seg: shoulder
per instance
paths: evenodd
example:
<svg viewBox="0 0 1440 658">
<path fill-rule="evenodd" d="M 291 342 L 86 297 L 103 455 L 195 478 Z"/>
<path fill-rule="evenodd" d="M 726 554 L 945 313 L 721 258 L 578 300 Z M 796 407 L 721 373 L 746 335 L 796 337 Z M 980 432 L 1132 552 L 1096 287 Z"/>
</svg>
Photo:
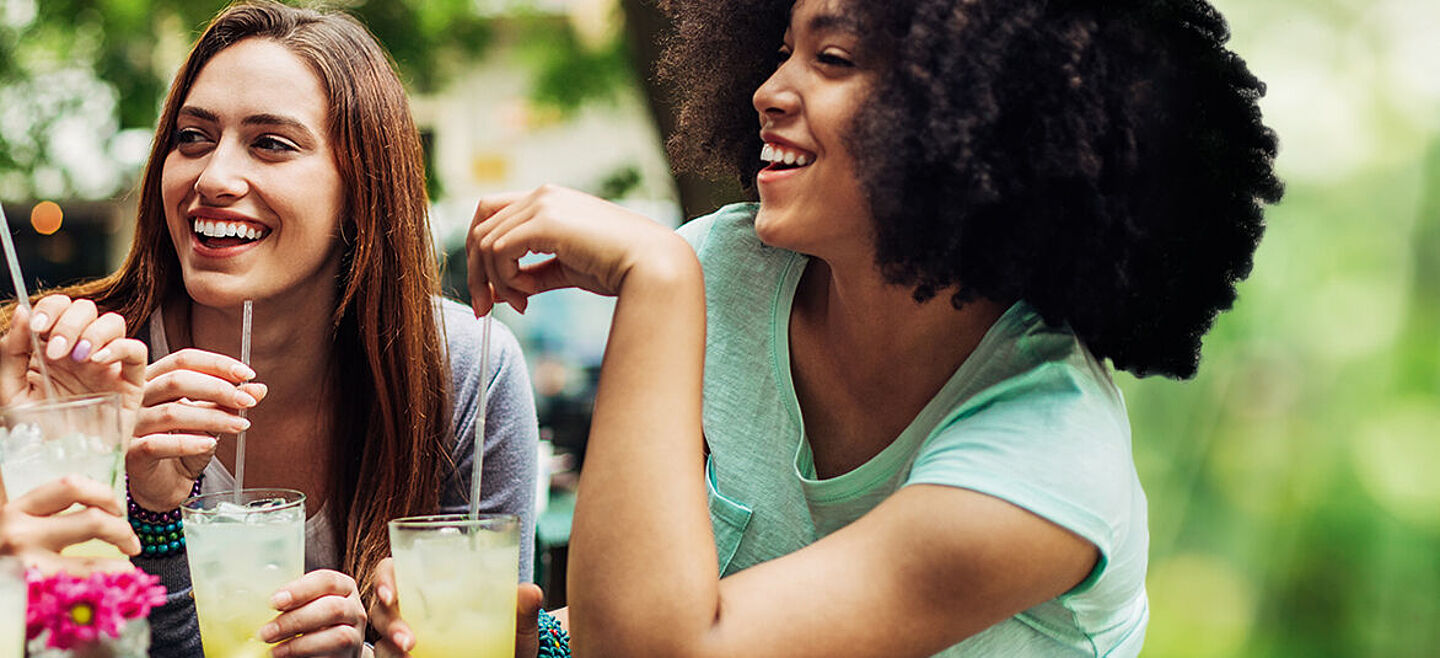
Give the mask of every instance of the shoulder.
<svg viewBox="0 0 1440 658">
<path fill-rule="evenodd" d="M 907 483 L 941 484 L 976 490 L 1012 502 L 1095 543 L 1105 555 L 1142 544 L 1126 540 L 1129 534 L 1145 534 L 1145 501 L 1133 464 L 1130 429 L 1122 397 L 1106 369 L 1067 328 L 1047 326 L 1026 305 L 1007 314 L 997 339 L 985 349 L 972 374 L 987 379 L 986 387 L 954 406 L 920 448 Z"/>
<path fill-rule="evenodd" d="M 713 234 L 718 234 L 720 237 L 754 235 L 753 227 L 755 215 L 758 210 L 758 203 L 736 203 L 724 206 L 710 214 L 695 218 L 677 229 L 677 233 L 688 242 L 698 254 L 702 253 Z"/>
</svg>

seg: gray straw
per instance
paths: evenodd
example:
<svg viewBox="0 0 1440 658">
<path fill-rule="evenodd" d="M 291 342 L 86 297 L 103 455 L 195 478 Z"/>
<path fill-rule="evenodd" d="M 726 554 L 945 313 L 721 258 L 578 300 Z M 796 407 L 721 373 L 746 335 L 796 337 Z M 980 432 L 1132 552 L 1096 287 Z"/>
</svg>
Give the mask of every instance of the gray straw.
<svg viewBox="0 0 1440 658">
<path fill-rule="evenodd" d="M 474 452 L 472 467 L 472 476 L 469 505 L 469 518 L 473 520 L 478 518 L 481 495 L 481 480 L 484 450 L 488 398 L 490 338 L 493 310 L 483 318 L 481 361 L 481 387 L 478 410 L 475 425 Z"/>
<path fill-rule="evenodd" d="M 252 300 L 245 300 L 243 304 L 243 312 L 240 360 L 249 367 L 251 358 L 251 342 L 252 312 L 253 304 Z M 244 487 L 245 469 L 246 429 L 237 433 L 235 459 L 235 497 L 238 504 L 241 491 Z M 246 409 L 242 408 L 237 412 L 242 419 L 246 417 Z"/>
</svg>

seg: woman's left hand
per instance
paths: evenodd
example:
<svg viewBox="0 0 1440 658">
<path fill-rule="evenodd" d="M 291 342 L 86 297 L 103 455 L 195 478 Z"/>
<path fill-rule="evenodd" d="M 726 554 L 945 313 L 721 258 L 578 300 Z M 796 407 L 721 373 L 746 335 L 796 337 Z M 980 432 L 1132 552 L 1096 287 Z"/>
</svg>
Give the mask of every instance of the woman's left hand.
<svg viewBox="0 0 1440 658">
<path fill-rule="evenodd" d="M 354 578 L 334 570 L 316 570 L 276 591 L 271 604 L 282 613 L 260 631 L 261 639 L 269 643 L 281 643 L 272 649 L 272 655 L 278 658 L 321 656 L 336 656 L 348 658 L 362 654 L 367 618 Z"/>
</svg>

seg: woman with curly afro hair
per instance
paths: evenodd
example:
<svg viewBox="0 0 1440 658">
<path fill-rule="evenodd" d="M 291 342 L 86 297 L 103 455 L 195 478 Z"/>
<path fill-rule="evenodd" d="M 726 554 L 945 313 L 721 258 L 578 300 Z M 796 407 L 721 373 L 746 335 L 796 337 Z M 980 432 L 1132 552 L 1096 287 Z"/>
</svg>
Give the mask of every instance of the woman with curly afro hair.
<svg viewBox="0 0 1440 658">
<path fill-rule="evenodd" d="M 1109 369 L 1184 378 L 1197 372 L 1202 335 L 1234 300 L 1263 230 L 1262 209 L 1282 196 L 1272 165 L 1278 144 L 1256 108 L 1265 88 L 1230 50 L 1225 20 L 1204 0 L 714 0 L 673 5 L 679 31 L 661 68 L 681 95 L 680 127 L 669 145 L 684 168 L 738 175 L 759 200 L 722 209 L 673 233 L 601 200 L 551 187 L 481 201 L 468 243 L 472 302 L 479 313 L 501 300 L 523 309 L 529 296 L 558 286 L 618 296 L 571 537 L 568 624 L 577 654 L 611 656 L 1135 656 L 1142 646 L 1148 616 L 1146 499 L 1134 470 L 1126 411 Z M 375 615 L 388 638 L 410 639 L 384 608 Z M 527 251 L 554 254 L 553 260 L 520 265 Z"/>
</svg>

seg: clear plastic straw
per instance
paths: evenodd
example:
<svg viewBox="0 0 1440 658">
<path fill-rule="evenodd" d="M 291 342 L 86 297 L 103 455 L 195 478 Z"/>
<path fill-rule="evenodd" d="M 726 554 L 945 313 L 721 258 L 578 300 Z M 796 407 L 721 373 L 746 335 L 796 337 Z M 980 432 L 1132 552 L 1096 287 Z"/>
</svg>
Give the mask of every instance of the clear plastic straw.
<svg viewBox="0 0 1440 658">
<path fill-rule="evenodd" d="M 490 340 L 493 311 L 482 318 L 481 387 L 475 424 L 474 450 L 469 507 L 469 518 L 474 519 L 478 518 L 481 495 L 481 481 L 484 451 L 488 397 Z"/>
<path fill-rule="evenodd" d="M 253 300 L 245 300 L 243 304 L 243 312 L 240 360 L 246 365 L 250 366 L 251 354 L 251 336 Z M 244 487 L 245 469 L 246 429 L 237 433 L 235 459 L 235 491 L 236 501 L 238 504 L 240 493 Z M 246 409 L 242 408 L 237 412 L 241 418 L 246 418 Z"/>
<path fill-rule="evenodd" d="M 24 311 L 27 319 L 32 317 L 28 295 L 21 272 L 18 260 L 9 228 L 8 220 L 1 204 L 0 206 L 0 232 L 0 240 L 3 240 L 3 248 L 16 294 L 18 308 Z M 30 332 L 32 349 L 40 368 L 45 394 L 48 399 L 54 399 L 56 396 L 37 334 Z"/>
</svg>

